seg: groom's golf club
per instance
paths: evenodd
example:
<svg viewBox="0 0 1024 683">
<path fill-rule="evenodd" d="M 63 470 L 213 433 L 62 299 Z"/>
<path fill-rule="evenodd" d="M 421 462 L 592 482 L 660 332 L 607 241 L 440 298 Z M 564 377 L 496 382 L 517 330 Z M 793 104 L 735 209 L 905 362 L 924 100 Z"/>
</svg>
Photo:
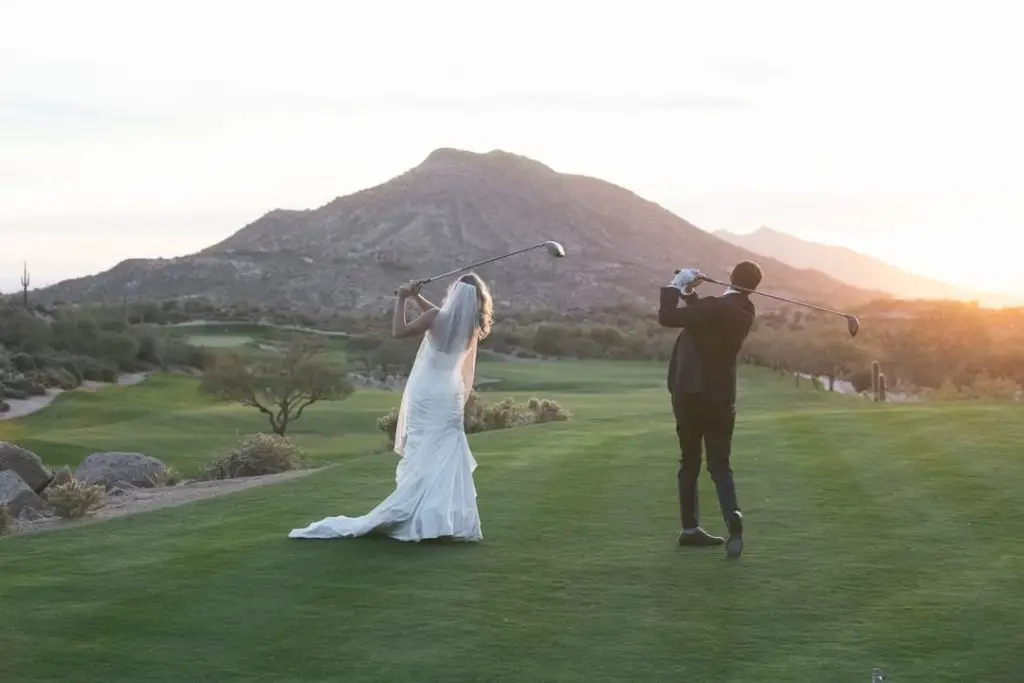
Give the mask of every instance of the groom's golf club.
<svg viewBox="0 0 1024 683">
<path fill-rule="evenodd" d="M 720 281 L 704 276 L 700 276 L 699 280 L 709 282 L 723 286 L 732 288 L 736 290 L 763 296 L 788 303 L 805 307 L 831 314 L 840 316 L 846 318 L 849 333 L 851 337 L 855 337 L 859 330 L 859 321 L 856 316 L 844 313 L 831 309 L 765 292 L 746 288 Z M 679 272 L 678 268 L 675 273 Z"/>
<path fill-rule="evenodd" d="M 550 256 L 557 258 L 561 258 L 565 257 L 565 249 L 559 242 L 553 241 L 546 241 L 535 245 L 514 251 L 495 257 L 455 269 L 439 275 L 416 281 L 421 285 L 475 269 L 480 266 L 484 265 L 516 255 L 529 251 L 541 248 L 545 248 Z"/>
</svg>

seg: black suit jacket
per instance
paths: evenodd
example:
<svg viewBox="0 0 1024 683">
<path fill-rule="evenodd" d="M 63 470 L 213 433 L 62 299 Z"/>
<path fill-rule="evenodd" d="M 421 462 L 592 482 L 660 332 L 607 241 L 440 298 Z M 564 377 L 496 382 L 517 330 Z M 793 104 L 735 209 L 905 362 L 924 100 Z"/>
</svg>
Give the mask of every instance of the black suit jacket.
<svg viewBox="0 0 1024 683">
<path fill-rule="evenodd" d="M 662 287 L 660 294 L 659 323 L 665 328 L 682 328 L 671 355 L 667 380 L 669 391 L 674 394 L 698 394 L 710 401 L 733 404 L 736 396 L 737 357 L 754 321 L 755 308 L 747 293 L 731 293 L 720 296 L 700 297 L 695 293 L 685 296 L 675 287 Z M 679 307 L 680 299 L 686 304 Z"/>
</svg>

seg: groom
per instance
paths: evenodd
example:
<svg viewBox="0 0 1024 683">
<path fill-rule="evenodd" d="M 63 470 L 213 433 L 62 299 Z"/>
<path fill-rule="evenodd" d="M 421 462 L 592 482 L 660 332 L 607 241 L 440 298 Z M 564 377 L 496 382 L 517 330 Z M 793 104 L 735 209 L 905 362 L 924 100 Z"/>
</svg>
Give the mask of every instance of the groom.
<svg viewBox="0 0 1024 683">
<path fill-rule="evenodd" d="M 669 365 L 668 382 L 681 452 L 678 482 L 682 527 L 679 544 L 683 546 L 716 546 L 725 544 L 727 556 L 738 557 L 742 550 L 743 517 L 739 507 L 730 461 L 735 415 L 737 357 L 755 318 L 755 308 L 747 293 L 729 286 L 721 296 L 699 297 L 694 290 L 701 282 L 701 272 L 683 268 L 660 293 L 659 324 L 667 328 L 681 328 Z M 698 477 L 701 469 L 702 447 L 706 448 L 708 469 L 717 491 L 717 496 L 729 535 L 728 540 L 710 534 L 698 525 Z M 762 281 L 762 271 L 757 264 L 745 260 L 735 266 L 729 279 L 733 286 L 754 291 Z"/>
</svg>

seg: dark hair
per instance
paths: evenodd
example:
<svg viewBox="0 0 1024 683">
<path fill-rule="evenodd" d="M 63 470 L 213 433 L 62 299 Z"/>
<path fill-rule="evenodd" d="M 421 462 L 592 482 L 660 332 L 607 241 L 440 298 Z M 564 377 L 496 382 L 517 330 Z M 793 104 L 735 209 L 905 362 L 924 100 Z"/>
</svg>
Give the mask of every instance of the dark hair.
<svg viewBox="0 0 1024 683">
<path fill-rule="evenodd" d="M 756 290 L 762 280 L 763 276 L 762 270 L 756 263 L 749 261 L 743 261 L 736 265 L 731 272 L 730 279 L 730 284 L 750 290 Z"/>
<path fill-rule="evenodd" d="M 490 333 L 493 322 L 493 303 L 491 294 L 485 282 L 476 273 L 469 273 L 459 278 L 457 282 L 468 284 L 476 288 L 479 305 L 480 314 L 478 319 L 476 332 L 478 339 L 485 339 Z"/>
</svg>

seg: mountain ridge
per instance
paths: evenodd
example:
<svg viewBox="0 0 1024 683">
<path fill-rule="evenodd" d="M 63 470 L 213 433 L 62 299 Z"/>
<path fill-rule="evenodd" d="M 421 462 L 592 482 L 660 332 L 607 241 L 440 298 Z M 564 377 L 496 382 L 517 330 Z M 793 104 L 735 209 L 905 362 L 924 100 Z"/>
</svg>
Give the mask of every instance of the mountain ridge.
<svg viewBox="0 0 1024 683">
<path fill-rule="evenodd" d="M 844 246 L 825 244 L 808 240 L 762 225 L 752 233 L 736 233 L 725 230 L 714 231 L 715 236 L 760 255 L 777 259 L 794 267 L 809 267 L 814 264 L 834 278 L 853 286 L 863 286 L 866 281 L 898 298 L 913 299 L 930 299 L 977 300 L 980 304 L 992 306 L 1008 306 L 1021 305 L 1021 301 L 1007 295 L 969 290 L 948 282 L 908 272 L 894 264 Z"/>
<path fill-rule="evenodd" d="M 564 244 L 568 258 L 555 260 L 536 251 L 483 267 L 479 272 L 492 286 L 498 307 L 554 307 L 584 309 L 616 303 L 657 307 L 657 288 L 669 279 L 675 267 L 694 266 L 721 280 L 738 260 L 756 259 L 765 271 L 764 288 L 781 294 L 840 306 L 888 297 L 885 292 L 850 286 L 813 269 L 799 269 L 730 244 L 626 188 L 590 176 L 558 172 L 539 161 L 499 149 L 481 153 L 439 147 L 413 167 L 384 182 L 333 199 L 314 209 L 272 209 L 226 238 L 192 254 L 168 259 L 128 259 L 99 274 L 63 281 L 40 291 L 44 298 L 70 301 L 120 301 L 123 296 L 158 300 L 202 296 L 218 301 L 254 300 L 313 311 L 319 308 L 381 310 L 388 308 L 396 283 L 427 276 L 550 239 Z M 445 283 L 427 286 L 431 296 L 438 296 Z"/>
</svg>

